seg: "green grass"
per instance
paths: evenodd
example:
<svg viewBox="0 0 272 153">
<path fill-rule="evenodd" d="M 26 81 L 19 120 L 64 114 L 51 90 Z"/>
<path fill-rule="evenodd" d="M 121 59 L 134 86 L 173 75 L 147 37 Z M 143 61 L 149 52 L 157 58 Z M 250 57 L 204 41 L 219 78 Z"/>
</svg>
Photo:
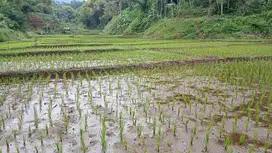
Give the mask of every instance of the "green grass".
<svg viewBox="0 0 272 153">
<path fill-rule="evenodd" d="M 68 51 L 72 53 L 73 52 L 83 52 L 89 50 L 99 51 L 100 50 L 109 50 L 109 51 L 113 49 L 126 49 L 126 48 L 121 46 L 117 47 L 107 46 L 92 46 L 88 47 L 84 46 L 80 47 L 75 46 L 77 47 L 61 47 L 39 48 L 20 49 L 13 49 L 6 51 L 0 51 L 0 55 L 3 54 L 10 54 L 23 53 L 27 52 L 27 53 L 44 52 L 49 52 L 47 53 L 54 52 L 60 52 L 61 54 L 61 51 Z"/>
<path fill-rule="evenodd" d="M 231 84 L 235 84 L 241 86 L 268 86 L 272 83 L 270 78 L 272 78 L 272 74 L 270 70 L 272 70 L 272 61 L 270 60 L 255 60 L 251 61 L 243 62 L 235 61 L 231 63 L 220 63 L 213 66 L 212 64 L 205 64 L 199 65 L 195 67 L 194 75 L 198 75 L 215 76 L 221 81 L 224 82 L 230 82 Z"/>
<path fill-rule="evenodd" d="M 79 51 L 89 50 L 108 49 L 114 48 L 115 49 L 129 49 L 133 48 L 135 49 L 156 48 L 177 48 L 200 47 L 211 47 L 233 45 L 259 44 L 261 42 L 255 42 L 251 40 L 242 40 L 238 41 L 224 40 L 217 40 L 219 41 L 209 40 L 202 41 L 196 40 L 157 40 L 153 39 L 133 38 L 108 37 L 102 36 L 96 36 L 98 37 L 90 36 L 85 36 L 81 35 L 71 36 L 55 35 L 57 36 L 40 36 L 35 38 L 31 41 L 23 42 L 12 42 L 0 43 L 0 53 L 3 54 L 11 52 L 13 53 L 24 52 L 36 52 L 43 51 L 43 52 L 67 50 L 72 51 L 78 50 Z M 269 40 L 258 40 L 268 44 Z M 75 45 L 73 46 L 66 46 L 68 45 Z M 1 50 L 2 49 L 9 49 L 7 50 Z M 36 44 L 39 47 L 35 47 Z M 97 45 L 95 46 L 89 46 L 91 45 Z"/>
<path fill-rule="evenodd" d="M 38 37 L 38 44 L 63 44 L 82 43 L 119 43 L 138 42 L 145 41 L 148 39 L 140 38 L 129 38 L 131 39 L 125 38 L 120 38 L 122 37 L 117 38 L 113 36 L 97 36 L 79 35 L 55 35 L 51 36 L 44 36 Z"/>
<path fill-rule="evenodd" d="M 191 18 L 183 19 L 185 18 L 163 19 L 159 20 L 151 25 L 145 32 L 144 35 L 145 37 L 154 38 L 177 39 L 181 39 L 179 38 L 186 39 L 205 39 L 209 38 L 216 39 L 220 38 L 221 39 L 239 39 L 243 38 L 252 39 L 258 39 L 266 37 L 270 35 L 272 30 L 271 28 L 272 26 L 269 19 L 272 17 L 271 11 L 267 11 L 260 14 L 248 16 L 226 17 L 216 16 L 210 17 L 206 16 L 197 18 Z"/>
<path fill-rule="evenodd" d="M 26 70 L 47 69 L 58 69 L 67 68 L 82 67 L 103 66 L 107 66 L 125 64 L 131 64 L 144 62 L 167 61 L 172 60 L 176 60 L 191 59 L 192 57 L 185 55 L 177 55 L 171 52 L 167 53 L 152 51 L 138 50 L 133 51 L 128 51 L 108 52 L 94 53 L 72 54 L 65 54 L 61 55 L 53 54 L 55 55 L 37 56 L 30 56 L 24 57 L 20 56 L 10 57 L 1 57 L 0 60 L 4 63 L 0 66 L 2 71 L 22 71 Z"/>
<path fill-rule="evenodd" d="M 136 38 L 101 37 L 85 36 L 81 35 L 73 36 L 66 36 L 59 35 L 55 36 L 42 36 L 37 38 L 37 44 L 43 44 L 44 47 L 35 47 L 33 42 L 18 42 L 0 43 L 0 50 L 10 48 L 10 49 L 0 51 L 0 72 L 19 71 L 30 71 L 44 69 L 59 69 L 78 68 L 100 66 L 108 66 L 128 64 L 134 64 L 146 62 L 171 61 L 176 60 L 199 59 L 214 57 L 219 58 L 223 57 L 266 56 L 271 56 L 272 45 L 269 44 L 269 40 L 262 40 L 262 42 L 249 41 L 245 40 L 234 42 L 230 40 L 219 41 L 173 40 L 160 40 Z M 102 46 L 77 46 L 53 47 L 50 45 L 61 45 L 62 41 L 68 44 L 79 44 L 86 43 L 86 45 L 91 44 L 99 44 Z M 16 56 L 15 55 L 21 53 L 27 53 L 27 54 Z M 40 52 L 44 53 L 41 55 L 34 55 Z M 31 48 L 26 48 L 26 47 L 34 46 Z M 112 44 L 110 45 L 102 45 L 104 44 Z M 61 53 L 65 51 L 65 55 Z"/>
<path fill-rule="evenodd" d="M 22 32 L 16 31 L 6 28 L 0 28 L 0 44 L 1 42 L 12 41 L 16 41 L 24 39 L 26 39 L 26 35 Z"/>
<path fill-rule="evenodd" d="M 30 41 L 28 41 L 22 42 L 18 41 L 16 42 L 8 42 L 0 43 L 0 49 L 9 49 L 11 50 L 13 48 L 21 48 L 33 46 L 34 43 Z"/>
<path fill-rule="evenodd" d="M 180 49 L 167 49 L 162 51 L 167 52 L 167 51 L 171 52 L 188 54 L 194 54 L 203 57 L 207 57 L 211 56 L 218 57 L 232 57 L 251 56 L 271 56 L 272 54 L 272 45 L 270 44 L 263 44 L 259 45 L 257 44 L 255 45 L 245 45 L 233 46 L 229 46 L 205 48 L 200 48 Z"/>
</svg>

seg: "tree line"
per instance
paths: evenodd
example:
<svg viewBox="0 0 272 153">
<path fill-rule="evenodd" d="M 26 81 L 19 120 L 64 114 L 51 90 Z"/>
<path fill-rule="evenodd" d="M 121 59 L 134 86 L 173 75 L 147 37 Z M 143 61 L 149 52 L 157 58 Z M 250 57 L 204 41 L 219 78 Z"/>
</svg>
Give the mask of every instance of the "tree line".
<svg viewBox="0 0 272 153">
<path fill-rule="evenodd" d="M 260 13 L 263 11 L 272 9 L 272 0 L 87 0 L 75 11 L 80 22 L 84 24 L 86 27 L 93 28 L 99 28 L 103 27 L 110 21 L 113 16 L 122 15 L 123 10 L 128 10 L 139 9 L 144 14 L 155 19 L 167 18 L 176 17 L 193 17 L 200 16 L 227 15 L 233 16 L 242 15 L 250 15 Z"/>
<path fill-rule="evenodd" d="M 52 10 L 53 0 L 0 0 L 0 27 L 9 28 L 19 30 L 23 30 L 27 27 L 26 23 L 27 19 L 27 14 L 33 12 L 38 12 L 46 14 L 51 14 Z"/>
<path fill-rule="evenodd" d="M 259 13 L 263 11 L 272 9 L 272 0 L 86 0 L 83 2 L 76 0 L 72 0 L 71 3 L 56 3 L 52 0 L 0 0 L 0 27 L 7 27 L 13 29 L 24 30 L 26 23 L 28 13 L 41 13 L 50 15 L 58 22 L 82 25 L 87 28 L 103 28 L 115 16 L 121 15 L 125 11 L 132 11 L 136 9 L 141 11 L 141 14 L 154 20 L 163 18 L 186 17 L 211 16 L 218 15 L 238 16 L 239 15 L 249 15 Z"/>
</svg>

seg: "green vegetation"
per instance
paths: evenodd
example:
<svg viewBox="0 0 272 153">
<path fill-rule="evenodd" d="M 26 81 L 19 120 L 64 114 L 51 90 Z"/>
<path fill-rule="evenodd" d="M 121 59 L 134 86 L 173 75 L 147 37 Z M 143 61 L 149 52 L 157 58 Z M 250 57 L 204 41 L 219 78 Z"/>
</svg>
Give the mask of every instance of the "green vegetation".
<svg viewBox="0 0 272 153">
<path fill-rule="evenodd" d="M 253 0 L 249 1 L 235 0 L 218 1 L 212 0 L 203 0 L 185 1 L 175 0 L 171 1 L 157 0 L 130 0 L 136 3 L 135 8 L 131 7 L 127 7 L 123 12 L 113 18 L 109 24 L 107 24 L 103 31 L 104 34 L 125 35 L 142 35 L 145 37 L 171 39 L 194 39 L 239 38 L 249 38 L 251 39 L 256 38 L 269 37 L 271 34 L 271 21 L 270 23 L 271 15 L 271 1 Z"/>
<path fill-rule="evenodd" d="M 102 152 L 105 153 L 107 149 L 107 145 L 106 134 L 107 131 L 106 122 L 107 117 L 105 115 L 103 118 L 102 125 L 101 136 L 101 140 Z"/>
<path fill-rule="evenodd" d="M 0 127 L 0 148 L 8 152 L 24 152 L 26 148 L 34 152 L 43 152 L 45 148 L 50 152 L 113 152 L 117 150 L 121 153 L 130 152 L 171 152 L 175 150 L 189 152 L 224 150 L 228 152 L 253 152 L 257 149 L 266 152 L 271 152 L 271 133 L 272 121 L 269 116 L 272 111 L 272 92 L 271 88 L 272 80 L 272 49 L 271 40 L 264 39 L 236 40 L 158 40 L 146 38 L 135 38 L 77 35 L 72 36 L 64 35 L 50 35 L 46 36 L 37 36 L 34 40 L 0 43 L 0 114 L 1 118 Z M 140 11 L 147 11 L 143 7 Z"/>
<path fill-rule="evenodd" d="M 271 35 L 271 10 L 272 4 L 271 0 L 176 0 L 88 0 L 84 1 L 72 0 L 68 2 L 61 3 L 51 0 L 0 0 L 0 42 L 27 39 L 36 39 L 37 35 L 61 34 L 73 34 L 96 35 L 100 34 L 107 35 L 125 35 L 142 36 L 152 38 L 177 39 L 207 39 L 245 38 L 249 39 L 262 38 L 269 38 Z"/>
<path fill-rule="evenodd" d="M 215 57 L 222 58 L 226 57 L 263 56 L 270 56 L 271 45 L 269 41 L 266 40 L 233 42 L 229 41 L 215 41 L 211 42 L 207 41 L 191 41 L 177 40 L 173 41 L 167 40 L 158 40 L 134 38 L 130 39 L 124 38 L 102 37 L 94 38 L 91 36 L 78 36 L 74 38 L 59 36 L 50 36 L 48 37 L 38 37 L 36 44 L 41 45 L 42 46 L 34 46 L 33 42 L 17 42 L 0 44 L 0 59 L 3 63 L 0 72 L 20 71 L 33 71 L 43 69 L 59 70 L 64 69 L 68 69 L 78 67 L 83 68 L 89 67 L 108 66 L 134 64 L 145 62 L 154 62 L 180 60 L 195 59 L 201 59 L 209 57 Z M 85 42 L 82 46 L 76 43 L 81 41 Z M 60 41 L 61 39 L 66 40 L 66 44 L 64 44 Z M 171 107 L 175 108 L 175 103 L 171 103 Z M 62 44 L 53 44 L 52 43 L 57 41 Z M 109 100 L 105 99 L 105 104 L 107 104 Z M 8 46 L 9 50 L 3 49 Z M 51 112 L 49 108 L 47 112 Z M 38 56 L 42 58 L 37 58 Z"/>
<path fill-rule="evenodd" d="M 176 18 L 172 19 L 166 19 L 160 20 L 155 23 L 149 28 L 144 32 L 144 36 L 153 38 L 176 39 L 218 39 L 234 38 L 232 39 L 243 38 L 254 39 L 258 38 L 267 37 L 271 34 L 272 30 L 272 25 L 270 21 L 272 17 L 272 11 L 268 11 L 260 14 L 247 16 L 238 16 L 232 17 L 234 16 L 222 17 L 218 16 L 210 17 L 203 17 L 183 19 Z"/>
<path fill-rule="evenodd" d="M 19 40 L 25 39 L 27 38 L 26 34 L 22 33 L 23 32 L 15 31 L 10 29 L 2 28 L 0 26 L 0 42 L 10 41 Z"/>
</svg>

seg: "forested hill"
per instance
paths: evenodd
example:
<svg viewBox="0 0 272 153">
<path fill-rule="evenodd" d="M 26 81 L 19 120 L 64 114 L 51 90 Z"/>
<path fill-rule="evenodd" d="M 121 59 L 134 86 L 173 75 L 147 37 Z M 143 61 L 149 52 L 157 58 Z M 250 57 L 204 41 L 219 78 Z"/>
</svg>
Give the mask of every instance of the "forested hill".
<svg viewBox="0 0 272 153">
<path fill-rule="evenodd" d="M 267 37 L 271 35 L 272 20 L 272 0 L 86 0 L 84 1 L 78 0 L 0 0 L 0 40 L 4 41 L 9 34 L 6 33 L 12 30 L 14 34 L 18 31 L 27 32 L 32 31 L 39 34 L 72 33 L 79 34 L 90 33 L 90 29 L 98 29 L 103 30 L 102 34 L 133 35 L 139 35 L 147 37 L 174 38 L 187 38 L 191 39 L 198 38 L 220 38 L 224 36 L 230 36 L 239 37 L 248 36 Z"/>
<path fill-rule="evenodd" d="M 248 38 L 263 37 L 267 37 L 271 36 L 272 28 L 272 0 L 133 0 L 126 3 L 120 3 L 121 8 L 125 11 L 120 11 L 119 15 L 114 17 L 111 21 L 104 29 L 104 34 L 126 34 L 128 35 L 141 33 L 145 37 L 165 38 L 170 39 L 181 38 L 194 39 L 199 38 L 203 39 L 208 38 L 227 38 L 231 37 L 238 38 L 244 37 Z M 134 5 L 131 5 L 131 1 L 133 1 Z"/>
</svg>

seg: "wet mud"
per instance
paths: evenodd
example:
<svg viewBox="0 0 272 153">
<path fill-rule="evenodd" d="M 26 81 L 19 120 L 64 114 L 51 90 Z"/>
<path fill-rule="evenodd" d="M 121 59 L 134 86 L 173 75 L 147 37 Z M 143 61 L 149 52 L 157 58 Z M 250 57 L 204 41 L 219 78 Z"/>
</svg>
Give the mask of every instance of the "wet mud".
<svg viewBox="0 0 272 153">
<path fill-rule="evenodd" d="M 192 152 L 196 153 L 203 152 L 217 153 L 222 152 L 227 152 L 231 149 L 235 152 L 246 152 L 254 146 L 254 153 L 264 152 L 266 142 L 272 138 L 268 133 L 269 129 L 261 121 L 257 127 L 254 120 L 250 119 L 246 128 L 247 117 L 240 114 L 242 110 L 241 104 L 246 105 L 251 103 L 252 89 L 233 85 L 219 81 L 216 77 L 198 76 L 190 76 L 191 71 L 184 71 L 167 74 L 159 71 L 151 75 L 137 74 L 132 72 L 115 74 L 94 76 L 90 73 L 88 78 L 82 73 L 76 77 L 58 78 L 50 77 L 39 80 L 36 78 L 19 83 L 2 84 L 0 90 L 0 114 L 1 118 L 0 125 L 0 147 L 4 153 L 8 150 L 15 153 L 17 147 L 22 153 L 33 153 L 36 147 L 40 152 L 51 153 L 59 152 L 55 144 L 61 144 L 64 153 L 82 152 L 81 140 L 85 141 L 87 152 L 97 153 L 102 151 L 101 142 L 102 117 L 106 116 L 106 151 L 114 153 L 122 153 L 161 152 L 165 153 Z M 228 136 L 232 143 L 226 148 L 224 144 Z M 121 120 L 123 128 L 123 141 L 120 140 Z M 240 144 L 240 136 L 245 134 L 244 144 Z M 264 113 L 259 113 L 260 118 L 264 118 Z M 83 129 L 83 137 L 80 136 L 80 129 Z M 73 71 L 77 75 L 81 70 Z M 271 152 L 270 143 L 267 152 Z M 207 135 L 210 140 L 206 143 Z M 204 61 L 193 61 L 197 63 Z"/>
</svg>

